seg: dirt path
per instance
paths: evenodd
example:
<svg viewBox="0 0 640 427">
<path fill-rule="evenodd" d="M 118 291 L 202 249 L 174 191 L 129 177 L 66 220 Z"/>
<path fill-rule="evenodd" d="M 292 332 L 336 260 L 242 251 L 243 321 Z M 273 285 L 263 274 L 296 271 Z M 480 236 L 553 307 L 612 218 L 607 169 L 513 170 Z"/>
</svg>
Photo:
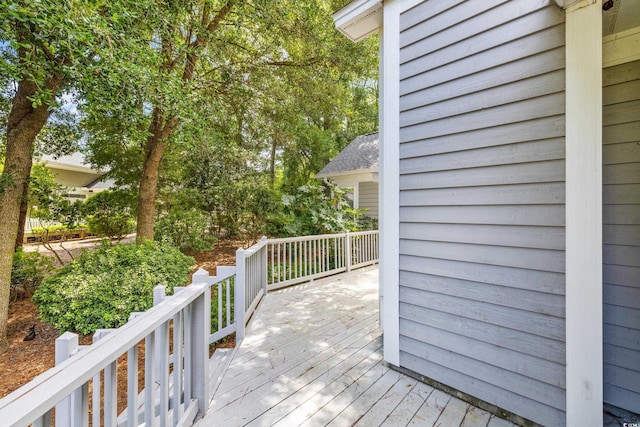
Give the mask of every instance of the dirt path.
<svg viewBox="0 0 640 427">
<path fill-rule="evenodd" d="M 67 264 L 82 253 L 82 251 L 90 249 L 101 243 L 105 239 L 99 238 L 91 238 L 93 239 L 76 240 L 52 243 L 49 245 L 62 260 L 64 264 Z M 42 244 L 27 244 L 22 248 L 26 252 L 38 252 L 44 255 L 52 258 L 57 266 L 61 266 L 54 254 Z M 135 234 L 131 234 L 124 237 L 119 243 L 128 244 L 135 242 Z M 118 241 L 113 240 L 114 243 Z"/>
</svg>

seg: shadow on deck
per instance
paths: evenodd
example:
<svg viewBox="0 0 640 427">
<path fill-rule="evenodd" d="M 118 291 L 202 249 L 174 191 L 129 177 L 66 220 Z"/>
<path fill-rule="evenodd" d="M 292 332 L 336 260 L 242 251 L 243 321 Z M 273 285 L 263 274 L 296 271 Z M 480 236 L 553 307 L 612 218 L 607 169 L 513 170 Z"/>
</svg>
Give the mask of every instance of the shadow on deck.
<svg viewBox="0 0 640 427">
<path fill-rule="evenodd" d="M 382 339 L 378 316 L 378 268 L 367 268 L 270 293 L 247 328 L 246 337 L 239 348 L 214 355 L 211 370 L 221 381 L 213 381 L 212 401 L 207 415 L 197 423 L 197 427 L 216 426 L 298 426 L 352 425 L 369 426 L 383 425 L 394 426 L 512 426 L 512 424 L 387 367 L 382 358 Z M 228 366 L 225 372 L 220 365 Z"/>
</svg>

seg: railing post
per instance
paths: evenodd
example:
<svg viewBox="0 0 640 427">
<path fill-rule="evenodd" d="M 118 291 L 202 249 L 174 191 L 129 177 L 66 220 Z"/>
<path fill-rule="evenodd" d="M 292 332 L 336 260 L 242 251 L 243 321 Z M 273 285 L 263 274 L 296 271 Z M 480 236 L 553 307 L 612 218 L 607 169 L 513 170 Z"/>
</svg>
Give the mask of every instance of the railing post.
<svg viewBox="0 0 640 427">
<path fill-rule="evenodd" d="M 78 427 L 88 425 L 88 387 L 86 383 L 56 405 L 55 418 L 56 426 L 67 427 Z M 79 344 L 78 335 L 70 332 L 66 332 L 55 340 L 55 364 L 58 365 L 66 360 L 76 353 L 79 349 Z"/>
<path fill-rule="evenodd" d="M 198 415 L 201 416 L 205 414 L 208 408 L 209 402 L 209 339 L 211 318 L 210 309 L 211 297 L 208 283 L 191 284 L 191 286 L 203 288 L 200 296 L 192 303 L 191 324 L 190 331 L 191 335 L 189 356 L 191 360 L 191 397 L 197 399 L 198 403 Z"/>
<path fill-rule="evenodd" d="M 162 358 L 162 344 L 159 338 L 161 334 L 161 329 L 160 327 L 155 330 L 154 351 L 155 368 L 155 372 L 157 376 L 155 380 L 159 382 L 162 374 L 162 368 L 161 364 Z M 166 290 L 163 285 L 157 284 L 153 289 L 153 305 L 154 307 L 161 303 L 166 297 Z"/>
<path fill-rule="evenodd" d="M 346 235 L 345 255 L 346 267 L 346 272 L 351 272 L 352 260 L 351 238 L 351 237 L 349 232 L 347 230 Z"/>
<path fill-rule="evenodd" d="M 192 279 L 192 283 L 196 284 L 199 283 L 208 283 L 209 281 L 209 273 L 205 270 L 201 268 L 200 268 L 193 274 Z"/>
<path fill-rule="evenodd" d="M 261 241 L 265 243 L 262 249 L 261 270 L 261 274 L 263 290 L 263 298 L 267 296 L 268 278 L 268 250 L 267 237 L 262 235 Z"/>
<path fill-rule="evenodd" d="M 246 274 L 244 249 L 240 248 L 236 252 L 236 273 L 234 285 L 234 320 L 236 332 L 236 346 L 244 338 L 245 330 L 245 278 Z"/>
</svg>

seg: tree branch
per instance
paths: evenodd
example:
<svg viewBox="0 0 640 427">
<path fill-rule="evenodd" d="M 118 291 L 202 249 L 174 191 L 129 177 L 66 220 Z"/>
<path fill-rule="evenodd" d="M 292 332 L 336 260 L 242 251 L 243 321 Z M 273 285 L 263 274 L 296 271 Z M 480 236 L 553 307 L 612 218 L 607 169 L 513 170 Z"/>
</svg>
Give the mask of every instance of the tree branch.
<svg viewBox="0 0 640 427">
<path fill-rule="evenodd" d="M 182 77 L 182 81 L 188 81 L 192 79 L 195 68 L 197 62 L 200 49 L 204 46 L 205 40 L 204 34 L 201 33 L 196 36 L 196 40 L 193 41 L 190 46 L 190 51 L 187 56 L 184 71 Z M 206 33 L 211 34 L 219 27 L 224 19 L 231 11 L 235 2 L 234 0 L 229 0 L 220 10 L 214 18 L 207 23 L 209 12 L 206 6 L 203 11 L 202 25 L 206 27 Z"/>
</svg>

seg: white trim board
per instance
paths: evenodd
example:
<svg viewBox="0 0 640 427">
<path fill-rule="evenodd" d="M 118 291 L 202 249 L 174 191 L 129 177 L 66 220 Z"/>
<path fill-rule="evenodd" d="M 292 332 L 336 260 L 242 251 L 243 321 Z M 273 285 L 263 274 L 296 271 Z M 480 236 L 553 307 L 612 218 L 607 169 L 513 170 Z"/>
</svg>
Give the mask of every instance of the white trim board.
<svg viewBox="0 0 640 427">
<path fill-rule="evenodd" d="M 637 60 L 640 60 L 640 27 L 637 27 L 623 32 L 610 35 L 603 38 L 603 68 L 605 68 Z"/>
<path fill-rule="evenodd" d="M 603 385 L 602 328 L 602 15 L 602 0 L 598 0 L 593 5 L 586 1 L 566 10 L 566 238 L 566 303 L 566 426 L 593 425 L 594 420 L 602 420 Z"/>
<path fill-rule="evenodd" d="M 380 207 L 380 278 L 383 298 L 382 313 L 384 356 L 385 361 L 396 366 L 400 366 L 399 332 L 399 172 L 400 109 L 399 105 L 400 65 L 400 22 L 401 0 L 385 1 L 384 14 L 384 27 L 381 44 L 382 48 L 380 87 L 380 121 L 382 125 L 380 131 L 379 193 Z"/>
</svg>

